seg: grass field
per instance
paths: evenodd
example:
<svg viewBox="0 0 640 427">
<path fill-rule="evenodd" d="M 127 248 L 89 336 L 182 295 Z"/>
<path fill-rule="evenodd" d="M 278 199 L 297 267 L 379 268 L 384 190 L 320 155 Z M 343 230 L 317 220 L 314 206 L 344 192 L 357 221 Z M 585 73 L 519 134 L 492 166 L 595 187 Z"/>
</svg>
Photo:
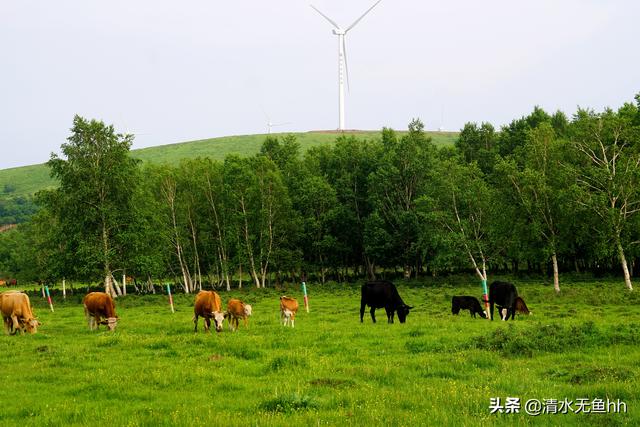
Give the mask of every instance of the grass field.
<svg viewBox="0 0 640 427">
<path fill-rule="evenodd" d="M 258 152 L 267 135 L 263 134 L 257 135 L 232 136 L 151 147 L 132 151 L 132 156 L 146 162 L 176 164 L 182 159 L 202 157 L 208 157 L 222 161 L 228 154 L 237 154 L 243 156 L 251 156 Z M 39 190 L 53 186 L 55 182 L 49 177 L 49 169 L 43 164 L 0 170 L 0 198 L 4 198 L 31 195 Z M 311 147 L 334 143 L 339 132 L 309 132 L 295 134 L 302 150 L 306 151 Z M 453 145 L 458 132 L 427 132 L 436 145 Z M 352 134 L 359 138 L 380 138 L 380 131 L 359 131 L 346 134 Z M 14 190 L 9 194 L 2 194 L 6 184 L 11 186 Z M 282 136 L 287 134 L 274 134 L 274 136 Z"/>
<path fill-rule="evenodd" d="M 249 328 L 210 334 L 192 332 L 192 295 L 175 295 L 176 313 L 172 315 L 165 295 L 127 296 L 116 301 L 120 321 L 115 333 L 89 331 L 84 320 L 80 293 L 55 302 L 55 313 L 51 313 L 42 297 L 32 297 L 32 305 L 43 324 L 36 335 L 0 336 L 0 350 L 2 355 L 0 425 L 186 425 L 392 425 L 405 426 L 428 425 L 464 426 L 483 425 L 639 425 L 640 297 L 623 289 L 623 283 L 591 282 L 564 284 L 561 296 L 555 296 L 550 285 L 515 282 L 534 315 L 517 317 L 513 323 L 470 318 L 466 311 L 455 317 L 449 312 L 452 295 L 479 295 L 479 287 L 472 283 L 454 285 L 444 279 L 436 284 L 397 284 L 406 303 L 416 306 L 405 324 L 386 324 L 384 310 L 378 310 L 378 324 L 372 324 L 367 311 L 364 324 L 358 322 L 359 286 L 334 284 L 329 286 L 309 285 L 311 313 L 300 312 L 294 329 L 279 326 L 278 297 L 282 292 L 302 299 L 298 288 L 220 292 L 224 302 L 236 296 L 254 305 Z M 524 408 L 526 399 L 619 399 L 625 402 L 629 413 L 525 415 Z M 489 405 L 491 397 L 521 397 L 521 414 L 490 414 Z"/>
</svg>

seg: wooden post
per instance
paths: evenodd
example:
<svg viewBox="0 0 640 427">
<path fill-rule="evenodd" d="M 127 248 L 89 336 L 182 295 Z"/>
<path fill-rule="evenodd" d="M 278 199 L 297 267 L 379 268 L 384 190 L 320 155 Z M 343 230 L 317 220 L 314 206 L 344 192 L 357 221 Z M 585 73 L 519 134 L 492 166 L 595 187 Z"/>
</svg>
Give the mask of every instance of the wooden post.
<svg viewBox="0 0 640 427">
<path fill-rule="evenodd" d="M 67 300 L 66 299 L 66 286 L 65 279 L 64 277 L 62 281 L 62 285 L 63 299 Z"/>
<path fill-rule="evenodd" d="M 126 277 L 124 269 L 123 272 L 122 280 L 123 286 L 123 295 L 126 296 Z"/>
</svg>

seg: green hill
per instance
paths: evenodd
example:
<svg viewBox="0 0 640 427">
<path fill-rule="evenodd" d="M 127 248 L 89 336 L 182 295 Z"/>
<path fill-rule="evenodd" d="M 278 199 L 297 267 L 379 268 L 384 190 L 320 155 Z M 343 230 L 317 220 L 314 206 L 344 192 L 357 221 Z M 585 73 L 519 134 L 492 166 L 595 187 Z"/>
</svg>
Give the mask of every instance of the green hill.
<svg viewBox="0 0 640 427">
<path fill-rule="evenodd" d="M 163 163 L 176 163 L 186 158 L 208 157 L 222 161 L 228 154 L 237 154 L 243 156 L 251 156 L 258 152 L 267 135 L 262 133 L 256 135 L 232 136 L 193 141 L 132 150 L 132 155 L 144 162 Z M 0 201 L 13 199 L 30 195 L 42 189 L 54 186 L 55 182 L 50 178 L 48 169 L 45 164 L 41 164 L 0 170 Z M 303 151 L 316 146 L 333 143 L 340 133 L 336 131 L 315 131 L 317 132 L 295 133 Z M 427 132 L 436 145 L 448 145 L 453 144 L 458 132 Z M 380 131 L 351 131 L 345 133 L 367 138 L 380 138 Z M 286 134 L 273 134 L 277 136 Z"/>
</svg>

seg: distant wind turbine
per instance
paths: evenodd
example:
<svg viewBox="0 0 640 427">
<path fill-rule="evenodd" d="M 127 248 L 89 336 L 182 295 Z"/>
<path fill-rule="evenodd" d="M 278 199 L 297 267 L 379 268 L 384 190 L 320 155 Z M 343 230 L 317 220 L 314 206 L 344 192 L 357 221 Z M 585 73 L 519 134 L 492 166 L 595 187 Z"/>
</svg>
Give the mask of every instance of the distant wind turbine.
<svg viewBox="0 0 640 427">
<path fill-rule="evenodd" d="M 345 38 L 346 34 L 362 20 L 373 8 L 379 4 L 382 0 L 379 0 L 347 28 L 343 29 L 330 18 L 324 14 L 318 9 L 312 5 L 309 5 L 330 23 L 331 23 L 334 28 L 332 31 L 334 35 L 338 35 L 339 47 L 339 74 L 338 78 L 339 84 L 339 130 L 345 130 L 344 94 L 344 78 L 346 73 L 347 86 L 349 87 L 349 79 L 347 62 Z"/>
<path fill-rule="evenodd" d="M 272 128 L 272 127 L 281 126 L 289 124 L 291 124 L 291 122 L 287 122 L 275 123 L 272 122 L 269 116 L 264 109 L 264 108 L 261 107 L 264 114 L 267 119 L 268 134 L 271 134 Z"/>
</svg>

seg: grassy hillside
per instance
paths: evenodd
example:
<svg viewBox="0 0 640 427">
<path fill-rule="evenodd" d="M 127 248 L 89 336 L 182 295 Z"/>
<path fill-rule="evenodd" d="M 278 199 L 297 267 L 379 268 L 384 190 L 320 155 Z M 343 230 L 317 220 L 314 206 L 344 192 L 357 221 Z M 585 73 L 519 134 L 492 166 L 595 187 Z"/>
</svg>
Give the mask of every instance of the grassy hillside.
<svg viewBox="0 0 640 427">
<path fill-rule="evenodd" d="M 88 330 L 81 303 L 84 289 L 63 302 L 56 295 L 54 313 L 39 295 L 30 297 L 42 325 L 36 335 L 12 336 L 0 335 L 0 350 L 7 368 L 2 370 L 0 425 L 58 426 L 109 425 L 149 426 L 254 425 L 266 426 L 309 425 L 470 426 L 521 426 L 640 425 L 639 410 L 640 305 L 638 295 L 625 291 L 621 282 L 564 283 L 562 295 L 555 296 L 551 287 L 536 283 L 515 283 L 533 313 L 508 322 L 472 319 L 466 311 L 451 316 L 451 295 L 479 295 L 479 285 L 457 286 L 446 281 L 435 284 L 397 284 L 404 301 L 415 307 L 405 323 L 386 324 L 384 310 L 377 310 L 378 323 L 372 324 L 367 310 L 363 324 L 359 320 L 359 286 L 346 284 L 323 286 L 309 284 L 311 312 L 299 311 L 294 330 L 279 325 L 278 290 L 269 289 L 220 292 L 224 304 L 234 296 L 254 305 L 248 328 L 205 335 L 201 320 L 198 333 L 193 333 L 193 295 L 175 294 L 176 313 L 170 313 L 166 295 L 126 296 L 115 301 L 119 320 L 115 333 Z M 533 416 L 525 414 L 525 402 L 530 399 L 572 400 L 571 412 Z M 578 400 L 608 399 L 626 403 L 628 413 L 576 413 Z M 498 396 L 504 405 L 507 396 L 522 399 L 519 414 L 490 414 L 490 399 Z M 279 291 L 303 300 L 298 286 Z M 606 288 L 607 298 L 597 297 Z"/>
<path fill-rule="evenodd" d="M 176 163 L 185 158 L 209 157 L 222 161 L 228 154 L 236 154 L 244 156 L 249 156 L 258 152 L 267 134 L 251 135 L 222 137 L 146 148 L 131 151 L 133 156 L 146 162 L 163 163 Z M 0 170 L 0 200 L 33 194 L 39 190 L 55 185 L 54 181 L 49 176 L 49 169 L 43 164 Z M 316 146 L 333 143 L 340 133 L 333 131 L 327 132 L 311 132 L 295 134 L 303 151 Z M 457 136 L 456 132 L 430 132 L 429 135 L 436 145 L 452 145 Z M 380 138 L 380 131 L 359 131 L 351 133 L 361 138 Z"/>
</svg>

